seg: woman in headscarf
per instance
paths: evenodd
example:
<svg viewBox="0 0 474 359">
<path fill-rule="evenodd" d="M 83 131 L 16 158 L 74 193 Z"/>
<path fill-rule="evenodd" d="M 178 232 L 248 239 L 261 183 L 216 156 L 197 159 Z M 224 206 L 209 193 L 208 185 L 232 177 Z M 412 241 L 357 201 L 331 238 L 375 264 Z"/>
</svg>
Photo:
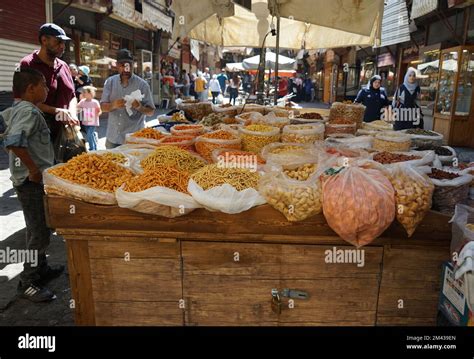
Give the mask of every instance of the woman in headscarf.
<svg viewBox="0 0 474 359">
<path fill-rule="evenodd" d="M 423 128 L 423 119 L 420 106 L 418 105 L 418 101 L 421 91 L 416 78 L 416 69 L 411 67 L 410 67 L 405 75 L 403 84 L 400 87 L 395 94 L 393 101 L 393 107 L 399 109 L 412 109 L 408 110 L 397 111 L 397 117 L 394 123 L 394 130 L 400 130 L 414 128 Z"/>
<path fill-rule="evenodd" d="M 389 102 L 388 97 L 385 91 L 381 86 L 381 78 L 379 75 L 375 75 L 370 79 L 368 84 L 366 88 L 362 88 L 359 92 L 355 100 L 356 103 L 360 103 L 366 106 L 364 117 L 364 122 L 371 122 L 380 119 L 382 113 L 382 109 L 388 106 Z"/>
</svg>

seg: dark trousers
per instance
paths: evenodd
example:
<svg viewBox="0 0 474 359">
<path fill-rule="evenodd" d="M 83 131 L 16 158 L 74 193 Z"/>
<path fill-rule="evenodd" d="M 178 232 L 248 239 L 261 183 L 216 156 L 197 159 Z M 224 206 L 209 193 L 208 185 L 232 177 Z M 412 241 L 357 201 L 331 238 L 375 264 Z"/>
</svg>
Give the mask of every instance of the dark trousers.
<svg viewBox="0 0 474 359">
<path fill-rule="evenodd" d="M 235 102 L 238 96 L 238 89 L 236 88 L 229 88 L 229 90 L 230 98 L 229 103 L 233 101 L 234 106 L 235 104 Z"/>
<path fill-rule="evenodd" d="M 212 96 L 212 103 L 215 104 L 216 104 L 216 100 L 217 96 L 221 93 L 217 92 L 211 92 Z"/>
<path fill-rule="evenodd" d="M 19 275 L 23 286 L 26 286 L 40 279 L 40 276 L 47 271 L 46 249 L 48 248 L 50 241 L 51 230 L 47 227 L 43 200 L 44 192 L 44 185 L 32 182 L 27 179 L 22 185 L 14 187 L 22 207 L 26 224 L 26 249 L 37 251 L 38 262 L 36 267 L 29 263 L 25 262 L 23 272 Z"/>
</svg>

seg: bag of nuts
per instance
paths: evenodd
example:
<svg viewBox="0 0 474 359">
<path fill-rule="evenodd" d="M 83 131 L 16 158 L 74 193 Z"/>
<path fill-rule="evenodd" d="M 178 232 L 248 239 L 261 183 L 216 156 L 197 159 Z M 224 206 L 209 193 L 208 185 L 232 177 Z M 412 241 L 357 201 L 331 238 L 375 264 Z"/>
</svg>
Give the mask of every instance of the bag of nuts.
<svg viewBox="0 0 474 359">
<path fill-rule="evenodd" d="M 271 205 L 285 216 L 291 222 L 303 220 L 321 212 L 322 208 L 322 198 L 321 183 L 319 178 L 320 172 L 317 167 L 316 163 L 303 163 L 291 165 L 281 166 L 272 165 L 273 171 L 266 173 L 259 182 L 259 192 L 267 201 Z"/>
<path fill-rule="evenodd" d="M 284 127 L 282 133 L 282 142 L 301 143 L 313 143 L 317 141 L 322 141 L 324 138 L 325 127 L 323 124 L 313 123 L 315 124 L 295 125 L 289 125 Z"/>
<path fill-rule="evenodd" d="M 395 190 L 396 214 L 397 221 L 407 230 L 408 237 L 412 236 L 417 227 L 431 207 L 434 187 L 428 176 L 409 164 L 405 163 L 399 163 L 394 165 L 389 169 L 390 173 L 390 180 Z"/>
</svg>

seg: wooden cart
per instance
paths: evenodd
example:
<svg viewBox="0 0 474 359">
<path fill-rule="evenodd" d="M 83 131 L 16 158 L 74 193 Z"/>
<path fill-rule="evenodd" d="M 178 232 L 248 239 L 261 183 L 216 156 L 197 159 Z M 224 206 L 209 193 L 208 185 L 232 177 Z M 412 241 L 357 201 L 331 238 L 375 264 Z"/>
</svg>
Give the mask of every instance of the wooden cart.
<svg viewBox="0 0 474 359">
<path fill-rule="evenodd" d="M 197 210 L 186 216 L 174 219 L 142 214 L 117 207 L 93 205 L 62 197 L 48 196 L 45 201 L 49 223 L 67 241 L 70 283 L 75 304 L 75 317 L 77 325 L 169 325 L 173 326 L 220 325 L 267 325 L 276 326 L 301 325 L 436 325 L 441 263 L 448 259 L 451 231 L 448 217 L 431 211 L 409 240 L 402 227 L 395 223 L 379 238 L 363 249 L 365 265 L 328 263 L 328 254 L 334 249 L 356 249 L 339 238 L 328 226 L 322 214 L 301 222 L 291 223 L 267 204 L 236 215 Z M 286 288 L 303 291 L 310 296 L 306 299 L 290 299 L 281 297 L 281 314 L 272 310 L 272 289 L 282 290 Z"/>
</svg>

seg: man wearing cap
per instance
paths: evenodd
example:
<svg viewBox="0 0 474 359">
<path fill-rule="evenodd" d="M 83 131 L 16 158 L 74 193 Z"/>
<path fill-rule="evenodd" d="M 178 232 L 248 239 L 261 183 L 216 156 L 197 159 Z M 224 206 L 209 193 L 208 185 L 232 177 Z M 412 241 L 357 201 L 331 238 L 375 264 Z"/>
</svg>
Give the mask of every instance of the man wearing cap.
<svg viewBox="0 0 474 359">
<path fill-rule="evenodd" d="M 76 109 L 77 101 L 75 94 L 75 87 L 69 66 L 59 58 L 63 55 L 65 48 L 65 41 L 72 40 L 65 33 L 61 27 L 51 23 L 46 23 L 40 27 L 39 34 L 39 41 L 41 48 L 26 56 L 20 62 L 20 68 L 32 68 L 38 70 L 44 75 L 49 92 L 46 101 L 38 106 L 43 113 L 51 133 L 51 139 L 54 144 L 60 132 L 61 124 L 78 125 Z M 14 94 L 16 98 L 18 94 Z"/>
<path fill-rule="evenodd" d="M 117 147 L 124 143 L 126 134 L 135 132 L 145 127 L 145 116 L 149 116 L 153 115 L 155 108 L 150 88 L 147 82 L 133 73 L 133 57 L 128 49 L 121 49 L 117 55 L 117 66 L 118 74 L 110 77 L 105 81 L 101 101 L 101 107 L 103 112 L 109 112 L 106 136 L 106 147 L 108 149 Z M 128 115 L 126 110 L 124 97 L 130 94 L 138 89 L 144 96 L 141 102 L 135 100 L 132 105 L 132 115 Z"/>
</svg>

